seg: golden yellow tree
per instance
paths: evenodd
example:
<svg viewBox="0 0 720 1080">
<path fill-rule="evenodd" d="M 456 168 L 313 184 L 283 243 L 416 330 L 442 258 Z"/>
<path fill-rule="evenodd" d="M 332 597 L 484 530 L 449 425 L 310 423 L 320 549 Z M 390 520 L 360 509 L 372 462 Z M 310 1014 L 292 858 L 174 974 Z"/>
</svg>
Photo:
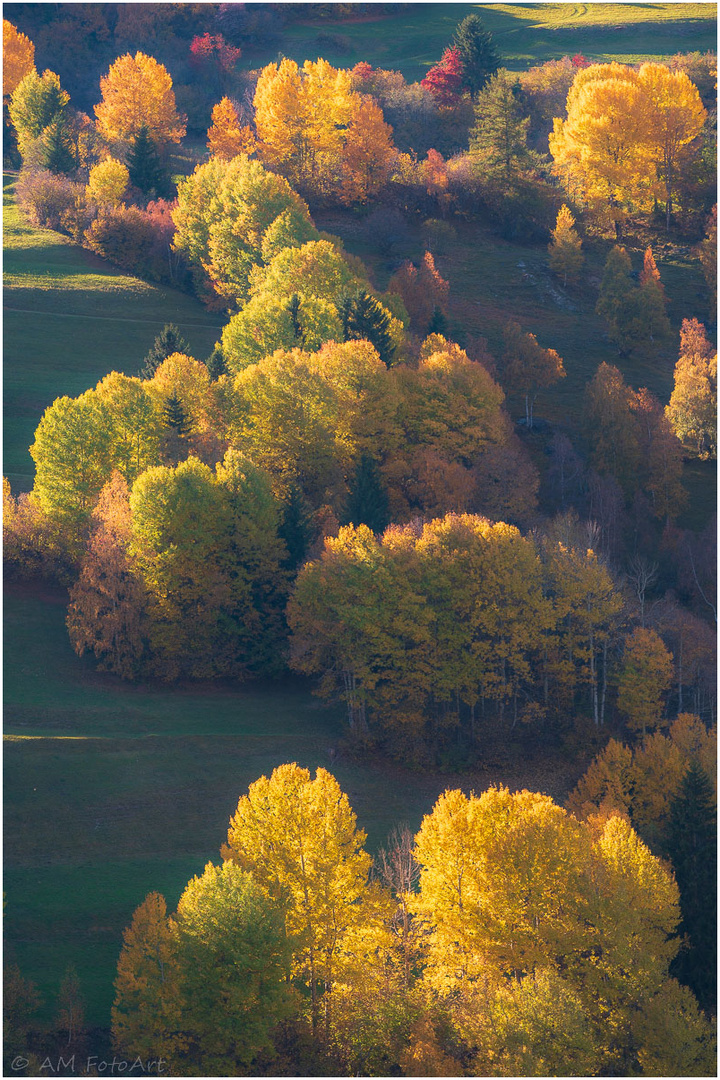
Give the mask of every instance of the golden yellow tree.
<svg viewBox="0 0 720 1080">
<path fill-rule="evenodd" d="M 134 1055 L 171 1058 L 183 1047 L 177 1036 L 179 1002 L 177 965 L 172 927 L 168 918 L 165 898 L 157 893 L 150 893 L 134 913 L 131 926 L 123 932 L 124 943 L 119 960 L 115 988 L 115 1000 L 112 1010 L 112 1030 L 114 1046 L 121 1052 Z"/>
<path fill-rule="evenodd" d="M 563 284 L 567 285 L 568 280 L 576 281 L 585 258 L 581 252 L 582 242 L 574 228 L 575 220 L 567 205 L 563 205 L 558 212 L 555 228 L 552 233 L 552 243 L 548 246 L 551 270 L 563 277 Z"/>
<path fill-rule="evenodd" d="M 293 186 L 333 194 L 342 201 L 364 201 L 384 184 L 395 156 L 390 129 L 377 105 L 352 89 L 352 77 L 350 71 L 334 68 L 324 60 L 306 61 L 302 68 L 287 58 L 262 70 L 257 86 L 254 101 L 259 153 L 265 163 L 288 177 Z"/>
<path fill-rule="evenodd" d="M 348 937 L 369 921 L 366 900 L 369 895 L 368 876 L 372 859 L 364 850 L 365 832 L 356 828 L 356 817 L 333 775 L 319 767 L 313 780 L 309 771 L 293 763 L 277 767 L 269 779 L 263 776 L 249 787 L 248 794 L 240 799 L 228 833 L 228 842 L 222 849 L 223 857 L 250 872 L 266 893 L 284 907 L 287 931 L 293 950 L 295 972 L 310 986 L 313 1027 L 319 1025 L 321 1000 L 329 1023 L 331 990 L 337 978 Z"/>
<path fill-rule="evenodd" d="M 144 126 L 149 136 L 159 145 L 180 141 L 186 131 L 185 118 L 178 114 L 170 75 L 162 64 L 142 52 L 137 52 L 134 57 L 128 54 L 118 58 L 111 66 L 107 75 L 100 80 L 102 100 L 95 108 L 99 133 L 109 141 L 128 140 L 138 135 Z"/>
<path fill-rule="evenodd" d="M 237 112 L 229 98 L 223 97 L 221 101 L 212 108 L 212 125 L 208 130 L 208 136 L 207 145 L 211 155 L 228 161 L 241 153 L 249 155 L 253 153 L 256 145 L 254 136 L 249 125 L 241 126 Z"/>
<path fill-rule="evenodd" d="M 7 20 L 3 19 L 3 98 L 7 99 L 27 74 L 34 69 L 34 56 L 35 50 L 32 41 Z"/>
<path fill-rule="evenodd" d="M 650 157 L 657 171 L 657 181 L 664 192 L 666 208 L 666 226 L 670 228 L 673 201 L 683 162 L 683 155 L 700 133 L 707 116 L 697 88 L 683 70 L 674 71 L 662 64 L 649 63 L 641 65 L 638 75 L 639 85 L 644 94 L 644 140 L 648 147 Z"/>
<path fill-rule="evenodd" d="M 110 157 L 96 164 L 90 171 L 86 192 L 88 199 L 102 205 L 116 206 L 120 203 L 129 183 L 129 173 L 127 168 L 122 162 Z"/>
<path fill-rule="evenodd" d="M 651 192 L 652 166 L 645 138 L 645 100 L 635 71 L 618 63 L 591 66 L 579 71 L 568 95 L 566 120 L 556 118 L 549 142 L 556 169 L 570 189 L 589 202 L 605 206 L 615 224 L 616 234 L 620 238 L 624 213 L 627 208 L 646 204 Z"/>
<path fill-rule="evenodd" d="M 626 641 L 624 661 L 618 684 L 618 708 L 627 718 L 630 725 L 635 729 L 642 728 L 643 736 L 648 728 L 660 724 L 663 704 L 663 696 L 670 687 L 673 675 L 672 657 L 659 636 L 651 630 L 638 627 Z"/>
</svg>

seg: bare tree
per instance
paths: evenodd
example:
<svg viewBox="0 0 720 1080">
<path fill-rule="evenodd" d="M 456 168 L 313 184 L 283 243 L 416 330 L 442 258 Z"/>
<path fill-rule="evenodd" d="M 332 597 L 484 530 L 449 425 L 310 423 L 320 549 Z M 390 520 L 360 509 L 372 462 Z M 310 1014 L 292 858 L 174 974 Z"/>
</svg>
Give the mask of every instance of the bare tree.
<svg viewBox="0 0 720 1080">
<path fill-rule="evenodd" d="M 392 929 L 400 942 L 403 965 L 404 988 L 409 988 L 413 956 L 417 949 L 417 941 L 419 929 L 410 911 L 410 901 L 419 879 L 420 868 L 413 856 L 413 837 L 407 825 L 393 829 L 388 838 L 388 847 L 379 849 L 375 862 L 375 871 L 380 881 L 393 892 L 398 904 L 392 923 Z"/>
<path fill-rule="evenodd" d="M 658 564 L 649 562 L 643 555 L 634 555 L 630 560 L 628 565 L 627 578 L 639 602 L 641 626 L 645 629 L 645 613 L 646 591 L 657 581 L 658 571 Z"/>
</svg>

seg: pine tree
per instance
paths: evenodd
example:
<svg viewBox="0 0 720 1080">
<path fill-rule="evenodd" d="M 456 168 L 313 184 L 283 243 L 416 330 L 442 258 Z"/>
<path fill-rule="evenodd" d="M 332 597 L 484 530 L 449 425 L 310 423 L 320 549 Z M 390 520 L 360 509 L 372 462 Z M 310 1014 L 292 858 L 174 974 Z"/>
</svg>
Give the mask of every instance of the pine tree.
<svg viewBox="0 0 720 1080">
<path fill-rule="evenodd" d="M 287 497 L 282 510 L 282 516 L 277 535 L 284 541 L 288 554 L 286 564 L 290 570 L 295 570 L 303 563 L 312 538 L 311 509 L 298 484 L 292 484 L 289 489 Z"/>
<path fill-rule="evenodd" d="M 145 358 L 141 374 L 144 379 L 151 379 L 158 368 L 166 358 L 175 353 L 188 354 L 189 344 L 181 337 L 178 327 L 173 324 L 166 324 L 161 332 L 156 338 L 151 349 Z"/>
<path fill-rule="evenodd" d="M 486 30 L 480 18 L 474 14 L 470 14 L 456 28 L 452 43 L 453 47 L 459 51 L 463 66 L 462 85 L 468 89 L 472 97 L 484 87 L 491 76 L 495 75 L 499 66 L 499 57 L 490 32 Z"/>
<path fill-rule="evenodd" d="M 228 374 L 228 370 L 221 347 L 216 345 L 207 360 L 206 364 L 211 381 L 217 381 L 223 375 Z"/>
<path fill-rule="evenodd" d="M 692 760 L 685 773 L 680 790 L 671 803 L 668 849 L 679 888 L 682 919 L 680 930 L 689 936 L 689 947 L 678 955 L 674 972 L 680 980 L 690 986 L 704 1009 L 714 1012 L 716 996 L 715 978 L 716 968 L 716 895 L 717 873 L 715 798 L 711 783 L 706 773 L 696 760 Z"/>
<path fill-rule="evenodd" d="M 555 228 L 552 233 L 552 243 L 548 246 L 550 266 L 555 273 L 563 276 L 563 285 L 567 285 L 568 280 L 573 281 L 577 279 L 584 260 L 581 249 L 582 243 L 574 227 L 575 221 L 568 207 L 563 204 L 558 213 Z"/>
<path fill-rule="evenodd" d="M 143 125 L 135 137 L 128 157 L 127 164 L 131 184 L 147 195 L 154 194 L 158 197 L 163 197 L 169 193 L 169 181 L 166 171 L 162 166 L 155 142 L 150 137 L 147 126 Z"/>
<path fill-rule="evenodd" d="M 446 337 L 448 326 L 447 319 L 439 305 L 434 305 L 433 313 L 426 330 L 426 336 L 433 334 L 438 334 Z"/>
<path fill-rule="evenodd" d="M 634 287 L 631 278 L 631 262 L 624 247 L 614 246 L 609 253 L 605 266 L 595 312 L 607 321 L 610 338 L 622 347 L 623 341 L 622 325 L 624 311 L 628 298 L 632 294 Z"/>
<path fill-rule="evenodd" d="M 164 411 L 164 417 L 166 425 L 174 430 L 177 435 L 182 438 L 186 438 L 190 432 L 191 425 L 187 415 L 183 406 L 176 394 L 172 394 L 167 400 Z"/>
<path fill-rule="evenodd" d="M 304 333 L 300 321 L 300 310 L 301 302 L 298 294 L 293 294 L 288 305 L 288 310 L 290 314 L 293 331 L 296 341 L 301 348 L 304 338 Z"/>
<path fill-rule="evenodd" d="M 343 304 L 340 311 L 344 329 L 345 340 L 357 339 L 370 341 L 387 367 L 391 366 L 395 350 L 389 331 L 390 316 L 378 301 L 365 292 L 361 292 L 350 304 L 347 310 Z"/>
<path fill-rule="evenodd" d="M 54 173 L 70 174 L 77 168 L 77 161 L 73 144 L 67 129 L 63 116 L 59 115 L 44 131 L 41 138 L 42 147 L 40 160 L 45 168 Z"/>
<path fill-rule="evenodd" d="M 506 183 L 521 169 L 530 166 L 535 159 L 527 144 L 527 136 L 530 120 L 523 112 L 520 95 L 520 84 L 516 75 L 505 70 L 501 70 L 490 78 L 478 95 L 475 104 L 476 125 L 470 132 L 470 149 L 484 173 L 501 176 Z"/>
<path fill-rule="evenodd" d="M 362 454 L 350 485 L 350 491 L 343 524 L 366 525 L 376 533 L 382 533 L 389 523 L 388 501 L 386 492 L 377 463 L 369 454 Z"/>
</svg>

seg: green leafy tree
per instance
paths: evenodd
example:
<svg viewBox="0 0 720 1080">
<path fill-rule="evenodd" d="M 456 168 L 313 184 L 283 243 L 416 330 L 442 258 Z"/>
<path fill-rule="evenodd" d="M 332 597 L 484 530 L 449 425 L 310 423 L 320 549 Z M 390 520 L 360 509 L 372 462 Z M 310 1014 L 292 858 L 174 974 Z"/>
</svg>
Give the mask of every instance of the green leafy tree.
<svg viewBox="0 0 720 1080">
<path fill-rule="evenodd" d="M 176 353 L 185 354 L 189 353 L 189 345 L 182 337 L 177 326 L 173 324 L 166 324 L 161 332 L 156 338 L 150 350 L 144 360 L 141 374 L 144 379 L 151 379 L 164 360 Z"/>
<path fill-rule="evenodd" d="M 184 253 L 193 268 L 198 286 L 209 296 L 231 301 L 248 298 L 251 271 L 254 267 L 269 264 L 288 247 L 300 247 L 319 238 L 305 202 L 292 189 L 284 178 L 266 170 L 261 163 L 241 154 L 229 161 L 213 158 L 196 168 L 195 172 L 179 185 L 177 208 L 172 212 L 177 231 L 173 241 L 175 249 Z M 296 291 L 291 281 L 287 299 Z"/>
<path fill-rule="evenodd" d="M 693 990 L 701 1005 L 708 1012 L 714 1011 L 716 999 L 717 907 L 716 897 L 717 871 L 716 799 L 710 779 L 697 760 L 692 759 L 685 772 L 679 790 L 670 804 L 670 818 L 668 834 L 668 850 L 679 888 L 682 919 L 680 930 L 688 936 L 687 946 L 678 955 L 674 969 L 675 975 Z"/>
<path fill-rule="evenodd" d="M 476 14 L 470 14 L 457 25 L 451 45 L 459 51 L 462 62 L 462 85 L 469 90 L 472 97 L 484 88 L 490 78 L 496 74 L 499 66 L 499 57 L 490 32 L 486 30 L 482 21 Z"/>
<path fill-rule="evenodd" d="M 382 532 L 389 524 L 388 501 L 386 492 L 377 463 L 369 454 L 362 454 L 357 464 L 355 472 L 350 484 L 350 491 L 345 510 L 345 524 L 366 525 L 376 533 Z"/>
<path fill-rule="evenodd" d="M 113 426 L 109 411 L 95 391 L 88 391 L 78 398 L 60 397 L 45 412 L 37 429 L 30 451 L 36 466 L 34 496 L 47 514 L 78 525 L 87 517 L 100 490 L 112 473 L 113 445 Z"/>
<path fill-rule="evenodd" d="M 47 70 L 41 75 L 33 69 L 22 80 L 14 90 L 10 102 L 9 109 L 10 117 L 17 133 L 18 143 L 21 154 L 25 156 L 31 143 L 40 137 L 47 127 L 64 114 L 70 96 L 61 88 L 59 78 L 54 72 Z"/>
<path fill-rule="evenodd" d="M 218 867 L 208 862 L 203 874 L 190 880 L 179 902 L 173 926 L 174 947 L 181 1000 L 179 1023 L 186 1044 L 182 1068 L 197 1068 L 197 1075 L 244 1075 L 261 1052 L 271 1049 L 273 1028 L 290 1013 L 292 998 L 288 980 L 290 952 L 282 909 L 251 876 L 229 861 Z"/>
<path fill-rule="evenodd" d="M 527 145 L 527 136 L 530 120 L 524 113 L 518 77 L 502 68 L 489 79 L 484 87 L 477 95 L 475 103 L 475 125 L 470 134 L 470 152 L 482 174 L 501 177 L 506 183 L 534 161 L 533 156 Z"/>
</svg>

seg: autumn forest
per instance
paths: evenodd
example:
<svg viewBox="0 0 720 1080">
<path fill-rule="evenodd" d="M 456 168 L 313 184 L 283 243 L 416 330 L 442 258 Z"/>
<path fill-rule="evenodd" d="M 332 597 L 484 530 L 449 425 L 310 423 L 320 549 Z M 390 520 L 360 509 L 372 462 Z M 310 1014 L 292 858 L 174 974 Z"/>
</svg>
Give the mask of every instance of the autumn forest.
<svg viewBox="0 0 720 1080">
<path fill-rule="evenodd" d="M 9 4 L 3 20 L 5 400 L 3 515 L 5 590 L 5 829 L 4 1075 L 331 1076 L 714 1076 L 716 1072 L 716 55 L 713 5 L 169 3 Z"/>
</svg>

